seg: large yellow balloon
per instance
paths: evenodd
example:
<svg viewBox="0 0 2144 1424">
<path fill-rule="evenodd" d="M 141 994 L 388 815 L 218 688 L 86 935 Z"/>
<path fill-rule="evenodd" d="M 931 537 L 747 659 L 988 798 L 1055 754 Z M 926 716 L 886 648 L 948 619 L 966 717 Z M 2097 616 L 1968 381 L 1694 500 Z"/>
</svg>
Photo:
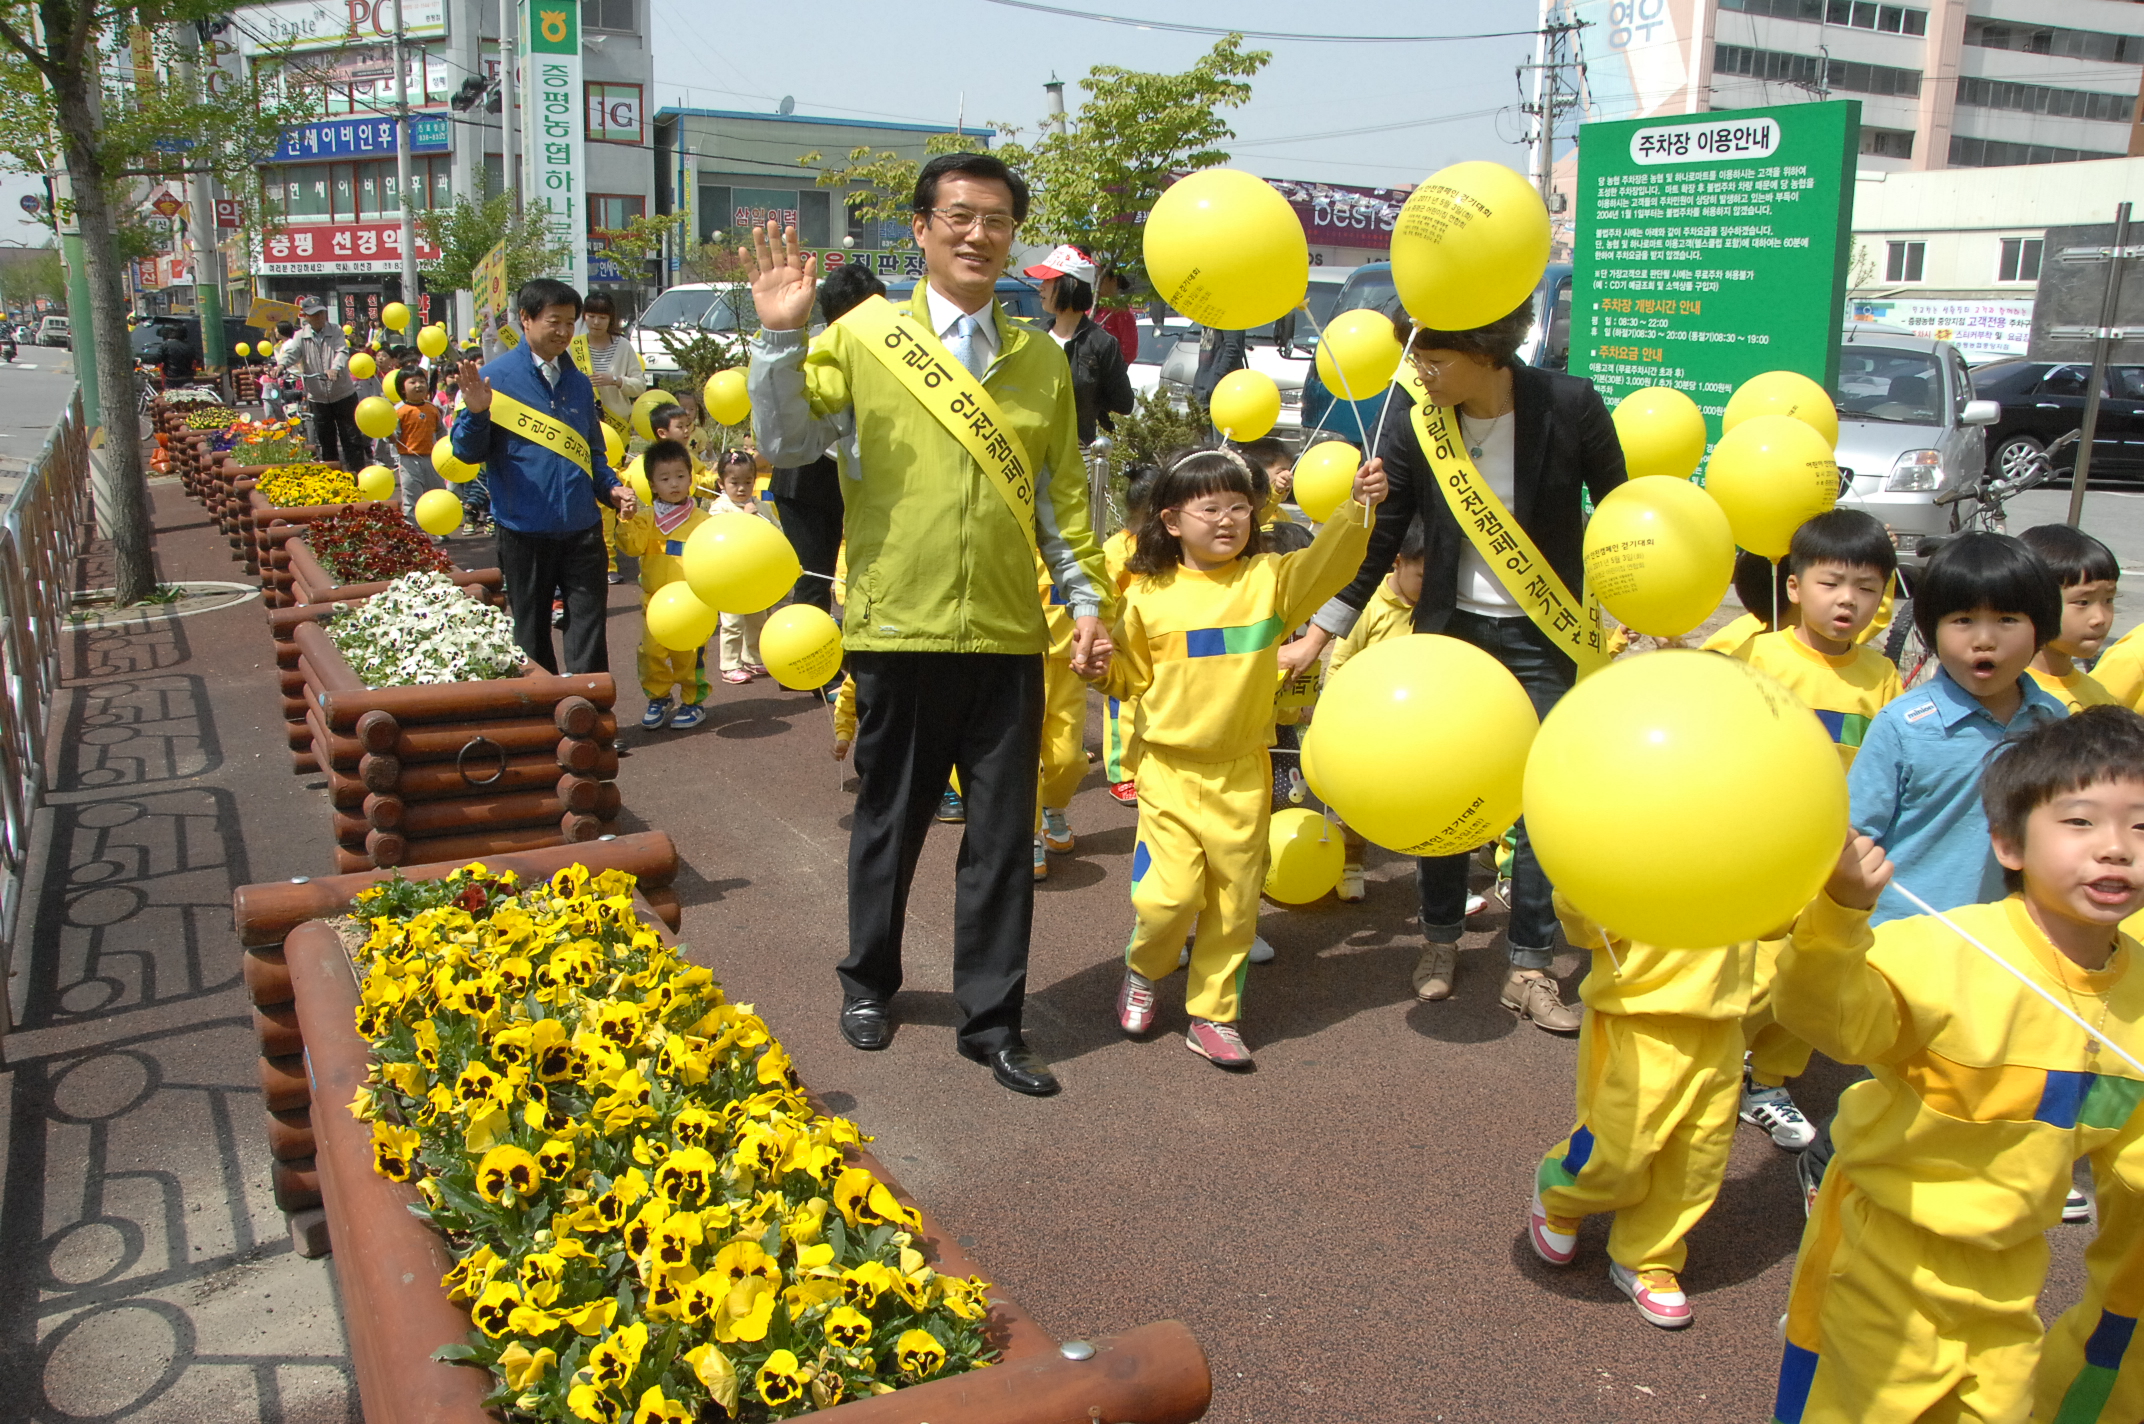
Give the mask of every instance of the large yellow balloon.
<svg viewBox="0 0 2144 1424">
<path fill-rule="evenodd" d="M 1216 384 L 1210 399 L 1209 416 L 1214 427 L 1236 442 L 1260 439 L 1272 430 L 1281 412 L 1281 396 L 1277 385 L 1271 377 L 1255 370 L 1243 369 L 1229 373 Z"/>
<path fill-rule="evenodd" d="M 1239 170 L 1216 167 L 1191 174 L 1169 187 L 1152 207 L 1144 232 L 1143 249 L 1149 280 L 1168 304 L 1193 322 L 1223 330 L 1241 330 L 1264 325 L 1295 309 L 1306 297 L 1309 265 L 1306 234 L 1301 220 L 1283 196 L 1263 179 Z"/>
<path fill-rule="evenodd" d="M 398 402 L 402 399 L 402 381 L 407 373 L 401 367 L 388 372 L 383 379 L 383 390 L 387 399 Z"/>
<path fill-rule="evenodd" d="M 432 454 L 434 469 L 443 478 L 454 483 L 465 483 L 482 473 L 482 466 L 464 461 L 455 455 L 448 440 L 442 439 L 435 444 Z"/>
<path fill-rule="evenodd" d="M 1717 609 L 1731 582 L 1736 551 L 1728 517 L 1705 491 L 1685 480 L 1645 479 L 1626 482 L 1601 500 L 1587 526 L 1582 547 L 1586 580 L 1607 611 L 1629 629 L 1660 637 L 1674 637 L 1694 630 Z"/>
<path fill-rule="evenodd" d="M 406 330 L 411 319 L 410 309 L 402 302 L 391 302 L 383 307 L 380 315 L 382 324 L 391 330 L 400 331 Z"/>
<path fill-rule="evenodd" d="M 377 372 L 377 363 L 372 355 L 360 351 L 351 355 L 348 362 L 348 370 L 353 379 L 364 380 L 371 378 Z"/>
<path fill-rule="evenodd" d="M 1273 814 L 1269 823 L 1268 854 L 1263 894 L 1282 904 L 1306 904 L 1318 899 L 1337 885 L 1346 860 L 1342 834 L 1316 811 L 1291 806 Z"/>
<path fill-rule="evenodd" d="M 349 323 L 344 323 L 341 328 L 346 337 L 354 334 L 354 329 L 353 325 Z"/>
<path fill-rule="evenodd" d="M 674 582 L 661 588 L 648 599 L 644 614 L 646 630 L 661 646 L 676 651 L 691 651 L 704 645 L 714 635 L 720 615 L 699 600 L 686 583 Z"/>
<path fill-rule="evenodd" d="M 1377 310 L 1359 309 L 1339 314 L 1326 325 L 1316 350 L 1315 364 L 1318 375 L 1336 399 L 1356 402 L 1378 394 L 1391 382 L 1402 356 L 1402 348 L 1389 319 Z"/>
<path fill-rule="evenodd" d="M 1619 661 L 1580 682 L 1543 721 L 1526 768 L 1524 803 L 1528 834 L 1544 872 L 1572 904 L 1616 934 L 1659 946 L 1703 949 L 1756 939 L 1790 922 L 1823 886 L 1848 831 L 1843 767 L 1823 725 L 1787 688 L 1740 661 L 1691 650 L 1664 650 Z"/>
<path fill-rule="evenodd" d="M 419 497 L 413 511 L 414 519 L 422 530 L 436 536 L 444 536 L 459 528 L 463 521 L 464 509 L 458 497 L 444 489 L 430 490 Z"/>
<path fill-rule="evenodd" d="M 652 414 L 660 406 L 677 404 L 675 396 L 666 390 L 650 389 L 637 398 L 631 410 L 630 423 L 634 432 L 642 439 L 651 441 L 655 438 L 651 423 Z"/>
<path fill-rule="evenodd" d="M 723 613 L 748 614 L 768 609 L 792 588 L 802 569 L 791 543 L 767 520 L 745 513 L 716 513 L 687 538 L 683 560 L 686 580 L 702 603 Z"/>
<path fill-rule="evenodd" d="M 1348 660 L 1329 681 L 1304 744 L 1303 769 L 1312 789 L 1356 831 L 1369 840 L 1409 855 L 1447 855 L 1471 850 L 1499 836 L 1519 816 L 1523 770 L 1538 723 L 1531 701 L 1515 677 L 1489 654 L 1454 638 L 1423 634 L 1392 638 L 1372 645 Z"/>
<path fill-rule="evenodd" d="M 616 426 L 604 419 L 601 425 L 607 462 L 615 473 L 626 454 L 626 448 L 623 436 Z"/>
<path fill-rule="evenodd" d="M 358 402 L 354 412 L 354 419 L 361 433 L 373 438 L 384 438 L 395 430 L 398 422 L 393 404 L 382 396 L 370 396 Z"/>
<path fill-rule="evenodd" d="M 1426 327 L 1455 332 L 1484 326 L 1517 310 L 1539 286 L 1550 254 L 1550 221 L 1539 192 L 1520 175 L 1496 162 L 1470 161 L 1449 166 L 1430 177 L 1409 197 L 1394 226 L 1391 242 L 1392 278 L 1407 312 Z"/>
<path fill-rule="evenodd" d="M 359 472 L 356 481 L 359 492 L 364 498 L 371 500 L 387 500 L 395 494 L 397 485 L 395 472 L 383 465 L 373 464 L 365 467 Z"/>
<path fill-rule="evenodd" d="M 237 342 L 233 348 L 234 354 L 240 358 L 250 357 L 252 353 L 249 343 L 245 342 Z"/>
<path fill-rule="evenodd" d="M 1665 477 L 1681 480 L 1693 475 L 1704 455 L 1709 436 L 1704 417 L 1696 402 L 1679 389 L 1655 386 L 1632 391 L 1616 404 L 1612 416 L 1630 478 Z"/>
<path fill-rule="evenodd" d="M 427 358 L 436 359 L 444 354 L 449 343 L 448 331 L 444 325 L 429 325 L 422 328 L 417 334 L 416 343 L 420 352 Z"/>
<path fill-rule="evenodd" d="M 1782 370 L 1753 376 L 1734 391 L 1721 417 L 1723 433 L 1731 431 L 1745 421 L 1766 414 L 1790 416 L 1804 422 L 1823 437 L 1827 446 L 1835 449 L 1840 431 L 1836 407 L 1829 393 L 1819 383 L 1798 372 Z"/>
<path fill-rule="evenodd" d="M 644 469 L 644 461 L 636 457 L 620 471 L 620 476 L 634 492 L 638 500 L 644 505 L 652 504 L 653 498 L 652 490 Z"/>
<path fill-rule="evenodd" d="M 1330 519 L 1337 508 L 1351 497 L 1354 479 L 1362 463 L 1360 452 L 1353 445 L 1341 440 L 1328 440 L 1311 447 L 1299 457 L 1294 468 L 1292 489 L 1295 502 L 1311 520 L 1321 524 Z"/>
<path fill-rule="evenodd" d="M 812 605 L 798 603 L 776 610 L 762 627 L 759 642 L 761 658 L 771 675 L 784 687 L 802 691 L 823 687 L 841 667 L 843 652 L 840 627 L 828 614 Z"/>
<path fill-rule="evenodd" d="M 725 425 L 739 425 L 749 418 L 751 411 L 745 371 L 734 368 L 717 372 L 708 379 L 703 389 L 704 408 L 718 422 Z"/>
<path fill-rule="evenodd" d="M 1838 470 L 1830 445 L 1817 430 L 1795 417 L 1777 414 L 1750 417 L 1725 434 L 1716 445 L 1706 468 L 1706 488 L 1728 517 L 1738 545 L 1775 561 L 1787 553 L 1792 534 L 1802 523 L 1834 507 L 1838 493 Z"/>
</svg>

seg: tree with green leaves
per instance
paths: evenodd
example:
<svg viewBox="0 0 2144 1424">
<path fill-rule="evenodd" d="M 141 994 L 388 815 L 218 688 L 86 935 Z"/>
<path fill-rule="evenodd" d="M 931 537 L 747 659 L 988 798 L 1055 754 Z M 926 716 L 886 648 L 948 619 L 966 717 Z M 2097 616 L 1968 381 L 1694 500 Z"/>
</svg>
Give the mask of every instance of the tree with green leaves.
<svg viewBox="0 0 2144 1424">
<path fill-rule="evenodd" d="M 506 241 L 506 285 L 510 293 L 532 278 L 553 271 L 571 260 L 570 245 L 553 241 L 548 226 L 519 217 L 511 194 L 494 193 L 475 198 L 458 196 L 452 206 L 417 212 L 415 222 L 423 241 L 438 249 L 440 257 L 420 264 L 420 270 L 436 290 L 458 291 L 471 289 L 476 265 L 497 245 Z"/>
<path fill-rule="evenodd" d="M 0 299 L 9 309 L 27 312 L 34 309 L 38 299 L 47 299 L 64 308 L 66 293 L 65 275 L 57 247 L 48 246 L 21 252 L 10 252 L 0 264 Z"/>
<path fill-rule="evenodd" d="M 128 6 L 91 0 L 0 0 L 0 160 L 22 169 L 66 176 L 72 189 L 69 217 L 80 229 L 92 312 L 74 314 L 79 331 L 85 315 L 95 328 L 94 352 L 77 348 L 77 358 L 96 362 L 110 498 L 100 513 L 113 541 L 118 604 L 136 603 L 156 590 L 142 451 L 138 442 L 121 233 L 138 198 L 136 179 L 179 178 L 188 167 L 217 174 L 254 231 L 266 231 L 274 221 L 255 169 L 260 155 L 317 108 L 312 95 L 290 85 L 271 92 L 255 77 L 218 69 L 200 50 L 204 29 L 229 6 L 216 0 L 158 0 Z M 121 41 L 133 64 L 123 68 L 107 64 L 111 49 Z M 182 139 L 190 145 L 178 153 L 158 148 Z"/>
<path fill-rule="evenodd" d="M 851 149 L 844 164 L 828 166 L 822 154 L 815 150 L 799 156 L 801 166 L 820 169 L 815 183 L 818 187 L 861 189 L 848 195 L 848 212 L 865 220 L 905 225 L 910 215 L 910 202 L 921 163 L 892 150 L 875 150 L 867 145 Z M 924 144 L 927 157 L 963 151 L 972 146 L 968 137 L 955 133 L 929 135 Z M 893 244 L 897 248 L 912 245 L 906 235 Z"/>
</svg>

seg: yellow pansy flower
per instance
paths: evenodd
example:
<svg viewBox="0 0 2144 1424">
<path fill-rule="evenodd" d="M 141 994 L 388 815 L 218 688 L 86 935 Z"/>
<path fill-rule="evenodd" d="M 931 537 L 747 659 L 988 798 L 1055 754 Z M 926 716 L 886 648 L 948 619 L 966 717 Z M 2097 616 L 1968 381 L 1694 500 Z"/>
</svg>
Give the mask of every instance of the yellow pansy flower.
<svg viewBox="0 0 2144 1424">
<path fill-rule="evenodd" d="M 388 1180 L 405 1181 L 412 1175 L 416 1153 L 421 1141 L 420 1134 L 414 1130 L 383 1121 L 374 1121 L 372 1125 L 372 1144 L 374 1171 Z"/>
<path fill-rule="evenodd" d="M 563 1180 L 572 1169 L 576 1159 L 576 1154 L 573 1142 L 560 1138 L 553 1138 L 542 1145 L 535 1155 L 546 1177 L 556 1180 Z"/>
<path fill-rule="evenodd" d="M 895 1349 L 895 1361 L 901 1373 L 917 1380 L 928 1378 L 943 1366 L 946 1356 L 945 1348 L 933 1335 L 922 1329 L 909 1329 L 898 1339 Z"/>
<path fill-rule="evenodd" d="M 803 1397 L 808 1378 L 796 1355 L 787 1349 L 778 1349 L 771 1353 L 756 1375 L 757 1392 L 764 1403 L 773 1408 L 781 1408 L 797 1402 Z"/>
<path fill-rule="evenodd" d="M 693 1424 L 694 1413 L 684 1405 L 667 1397 L 659 1385 L 649 1387 L 643 1392 L 633 1419 L 633 1424 Z"/>
<path fill-rule="evenodd" d="M 619 1424 L 624 1414 L 624 1405 L 592 1384 L 578 1383 L 569 1390 L 568 1406 L 574 1416 L 591 1424 Z"/>
<path fill-rule="evenodd" d="M 523 1304 L 514 1286 L 508 1282 L 493 1281 L 485 1287 L 471 1309 L 471 1315 L 474 1322 L 488 1337 L 499 1338 L 510 1332 L 512 1315 Z"/>
<path fill-rule="evenodd" d="M 960 1318 L 972 1321 L 982 1320 L 987 1313 L 988 1305 L 987 1298 L 988 1284 L 977 1278 L 966 1278 L 938 1275 L 933 1282 L 939 1303 Z"/>
<path fill-rule="evenodd" d="M 673 1203 L 682 1206 L 694 1206 L 708 1199 L 715 1189 L 720 1172 L 720 1165 L 708 1151 L 698 1148 L 687 1148 L 671 1153 L 653 1175 L 654 1190 Z"/>
<path fill-rule="evenodd" d="M 536 1158 L 520 1147 L 502 1145 L 490 1149 L 479 1162 L 474 1182 L 479 1194 L 485 1201 L 500 1205 L 510 1190 L 516 1199 L 508 1205 L 524 1204 L 544 1179 L 543 1169 Z"/>
<path fill-rule="evenodd" d="M 541 1382 L 557 1359 L 556 1352 L 547 1348 L 540 1348 L 532 1352 L 521 1341 L 516 1341 L 503 1350 L 496 1365 L 510 1389 L 527 1390 Z"/>
<path fill-rule="evenodd" d="M 912 1209 L 902 1206 L 885 1185 L 866 1169 L 852 1167 L 843 1170 L 836 1180 L 833 1197 L 835 1204 L 849 1226 L 867 1229 L 886 1224 L 920 1229 L 920 1216 Z"/>
<path fill-rule="evenodd" d="M 483 1289 L 504 1263 L 497 1253 L 487 1244 L 477 1248 L 462 1258 L 442 1277 L 441 1284 L 448 1293 L 449 1299 L 457 1303 L 471 1299 Z"/>
<path fill-rule="evenodd" d="M 823 1197 L 813 1197 L 796 1206 L 789 1215 L 784 1226 L 784 1235 L 794 1244 L 800 1247 L 818 1242 L 823 1234 L 824 1219 L 830 1203 Z"/>
<path fill-rule="evenodd" d="M 545 1251 L 527 1256 L 519 1266 L 517 1276 L 525 1297 L 536 1306 L 547 1307 L 557 1299 L 566 1269 L 566 1259 L 561 1255 Z"/>
<path fill-rule="evenodd" d="M 644 1323 L 636 1322 L 605 1338 L 590 1351 L 586 1368 L 592 1380 L 603 1388 L 614 1388 L 623 1385 L 637 1366 L 645 1349 L 648 1337 L 648 1328 Z"/>
<path fill-rule="evenodd" d="M 849 1303 L 865 1311 L 875 1308 L 881 1295 L 896 1286 L 896 1274 L 882 1262 L 867 1261 L 842 1272 L 843 1292 Z"/>
<path fill-rule="evenodd" d="M 740 1392 L 740 1382 L 733 1362 L 713 1344 L 704 1344 L 685 1353 L 682 1358 L 711 1397 L 728 1415 L 735 1416 Z"/>
<path fill-rule="evenodd" d="M 874 1329 L 869 1318 L 852 1307 L 845 1305 L 837 1308 L 826 1316 L 823 1327 L 830 1342 L 844 1349 L 857 1349 L 869 1341 Z"/>
<path fill-rule="evenodd" d="M 606 1296 L 578 1307 L 559 1312 L 562 1321 L 584 1337 L 594 1337 L 607 1330 L 615 1319 L 618 1303 L 615 1296 Z"/>
</svg>

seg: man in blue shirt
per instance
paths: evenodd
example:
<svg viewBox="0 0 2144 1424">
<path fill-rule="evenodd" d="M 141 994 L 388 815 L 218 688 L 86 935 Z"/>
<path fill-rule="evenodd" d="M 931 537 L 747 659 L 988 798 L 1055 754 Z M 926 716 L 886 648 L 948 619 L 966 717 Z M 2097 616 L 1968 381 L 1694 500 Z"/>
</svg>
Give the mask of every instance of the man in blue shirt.
<svg viewBox="0 0 2144 1424">
<path fill-rule="evenodd" d="M 608 467 L 593 384 L 566 353 L 582 308 L 579 295 L 564 282 L 542 277 L 521 286 L 515 301 L 526 340 L 482 367 L 467 359 L 459 367 L 463 410 L 452 427 L 452 446 L 459 460 L 484 465 L 497 541 L 497 556 L 519 645 L 540 668 L 557 673 L 550 614 L 554 590 L 564 591 L 566 673 L 608 672 L 606 628 L 607 561 L 597 500 L 612 502 L 625 520 L 637 513 L 637 499 Z"/>
</svg>

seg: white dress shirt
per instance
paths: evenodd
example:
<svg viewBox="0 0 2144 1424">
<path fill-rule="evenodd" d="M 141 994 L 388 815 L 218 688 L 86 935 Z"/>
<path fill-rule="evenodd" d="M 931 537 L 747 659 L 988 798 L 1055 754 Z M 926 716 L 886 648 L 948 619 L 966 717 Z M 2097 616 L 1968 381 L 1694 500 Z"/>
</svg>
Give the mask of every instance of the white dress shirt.
<svg viewBox="0 0 2144 1424">
<path fill-rule="evenodd" d="M 537 370 L 548 388 L 555 392 L 560 373 L 556 357 L 549 359 L 535 358 L 532 350 L 531 355 Z"/>
<path fill-rule="evenodd" d="M 961 317 L 969 315 L 949 298 L 939 292 L 927 281 L 924 286 L 931 328 L 942 342 L 949 342 Z M 972 314 L 978 326 L 973 341 L 985 370 L 996 360 L 1000 350 L 992 303 Z"/>
<path fill-rule="evenodd" d="M 1515 500 L 1515 415 L 1512 411 L 1485 421 L 1467 417 L 1455 410 L 1454 414 L 1467 445 L 1480 451 L 1473 461 L 1485 484 L 1509 511 Z M 1462 610 L 1484 617 L 1506 618 L 1525 616 L 1525 610 L 1514 600 L 1470 539 L 1462 538 L 1456 604 Z"/>
</svg>

